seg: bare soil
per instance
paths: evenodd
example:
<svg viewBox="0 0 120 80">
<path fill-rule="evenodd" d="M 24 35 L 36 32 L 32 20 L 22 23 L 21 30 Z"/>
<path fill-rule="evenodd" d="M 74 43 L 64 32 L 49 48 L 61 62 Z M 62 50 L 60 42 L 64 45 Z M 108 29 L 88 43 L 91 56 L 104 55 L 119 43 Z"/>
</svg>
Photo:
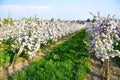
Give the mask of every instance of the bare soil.
<svg viewBox="0 0 120 80">
<path fill-rule="evenodd" d="M 91 63 L 91 67 L 90 72 L 87 76 L 88 77 L 84 80 L 106 80 L 105 74 L 105 70 L 103 68 L 101 63 L 99 59 L 98 59 L 93 55 L 91 53 L 91 61 L 90 59 Z M 120 80 L 120 69 L 116 63 L 111 59 L 110 62 L 110 80 Z"/>
</svg>

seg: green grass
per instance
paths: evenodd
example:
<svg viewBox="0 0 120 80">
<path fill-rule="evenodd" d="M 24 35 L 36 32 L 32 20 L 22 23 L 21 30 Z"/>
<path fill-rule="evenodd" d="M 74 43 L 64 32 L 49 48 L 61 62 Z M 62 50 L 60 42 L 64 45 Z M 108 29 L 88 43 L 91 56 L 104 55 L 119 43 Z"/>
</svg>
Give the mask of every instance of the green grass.
<svg viewBox="0 0 120 80">
<path fill-rule="evenodd" d="M 116 57 L 112 59 L 117 63 L 117 64 L 120 68 L 120 57 Z M 117 46 L 114 46 L 114 48 L 120 51 L 120 41 L 119 41 Z"/>
<path fill-rule="evenodd" d="M 11 45 L 13 42 L 8 39 L 9 40 L 3 40 L 1 45 L 0 46 L 0 67 L 7 65 L 11 63 L 12 63 L 12 61 L 14 57 L 15 53 L 13 53 L 11 46 Z"/>
<path fill-rule="evenodd" d="M 9 78 L 11 80 L 84 80 L 84 79 L 89 71 L 90 64 L 89 61 L 90 57 L 89 56 L 88 49 L 86 45 L 83 40 L 87 41 L 87 36 L 85 30 L 81 30 L 81 31 L 77 33 L 66 41 L 63 44 L 59 45 L 50 52 L 46 53 L 46 56 L 38 61 L 33 63 L 32 65 L 21 71 L 16 73 Z"/>
<path fill-rule="evenodd" d="M 0 67 L 7 65 L 10 65 L 8 64 L 12 63 L 14 56 L 14 54 L 11 49 L 4 49 L 0 50 Z"/>
<path fill-rule="evenodd" d="M 0 67 L 10 62 L 10 56 L 5 52 L 7 51 L 1 50 L 0 53 Z"/>
</svg>

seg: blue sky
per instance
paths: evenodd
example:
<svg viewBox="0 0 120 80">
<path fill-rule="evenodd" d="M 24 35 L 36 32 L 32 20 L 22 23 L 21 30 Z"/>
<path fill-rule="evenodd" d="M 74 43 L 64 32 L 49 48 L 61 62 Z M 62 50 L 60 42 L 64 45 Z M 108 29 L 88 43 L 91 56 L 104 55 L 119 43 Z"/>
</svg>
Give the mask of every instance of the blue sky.
<svg viewBox="0 0 120 80">
<path fill-rule="evenodd" d="M 120 19 L 120 0 L 0 0 L 0 17 L 4 18 L 8 17 L 8 13 L 9 14 L 13 17 L 18 19 L 24 17 L 35 17 L 33 16 L 37 15 L 37 17 L 44 19 L 49 19 L 53 18 L 57 19 L 59 18 L 63 20 L 78 20 L 78 19 L 82 20 L 86 20 L 88 18 L 92 18 L 92 16 L 88 13 L 91 12 L 92 12 L 96 14 L 98 11 L 100 12 L 102 16 L 106 16 L 107 14 L 116 15 L 116 18 Z"/>
</svg>

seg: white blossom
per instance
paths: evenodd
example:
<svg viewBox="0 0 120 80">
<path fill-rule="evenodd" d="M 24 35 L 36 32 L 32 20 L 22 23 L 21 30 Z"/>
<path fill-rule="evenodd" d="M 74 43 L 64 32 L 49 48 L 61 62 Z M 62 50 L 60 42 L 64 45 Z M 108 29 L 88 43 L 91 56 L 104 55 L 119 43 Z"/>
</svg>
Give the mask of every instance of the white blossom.
<svg viewBox="0 0 120 80">
<path fill-rule="evenodd" d="M 3 35 L 2 39 L 6 39 L 10 37 L 13 37 L 13 35 L 16 39 L 15 44 L 12 44 L 13 47 L 17 49 L 21 50 L 21 52 L 23 51 L 29 55 L 30 55 L 31 59 L 34 55 L 35 57 L 36 52 L 39 50 L 40 46 L 41 43 L 45 45 L 47 45 L 47 41 L 50 39 L 54 41 L 58 41 L 60 38 L 71 34 L 77 31 L 77 28 L 75 31 L 75 25 L 72 24 L 74 23 L 67 22 L 67 23 L 63 21 L 56 21 L 53 23 L 49 22 L 51 21 L 39 20 L 38 18 L 37 22 L 34 18 L 32 18 L 29 20 L 25 19 L 16 21 L 14 21 L 14 26 L 12 27 L 8 24 L 7 26 L 9 27 L 4 27 L 3 21 L 0 21 L 0 22 L 2 26 L 2 28 L 0 28 L 1 33 L 0 34 L 3 34 L 2 37 Z M 21 45 L 22 47 L 24 49 L 21 49 Z M 95 33 L 96 35 L 98 34 L 96 33 Z"/>
</svg>

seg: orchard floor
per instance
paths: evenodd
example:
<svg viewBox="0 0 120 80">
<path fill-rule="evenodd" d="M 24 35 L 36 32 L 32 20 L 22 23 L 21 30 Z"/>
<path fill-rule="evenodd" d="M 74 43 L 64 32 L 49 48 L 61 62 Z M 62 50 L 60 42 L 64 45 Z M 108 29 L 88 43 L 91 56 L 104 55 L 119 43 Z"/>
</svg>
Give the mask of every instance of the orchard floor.
<svg viewBox="0 0 120 80">
<path fill-rule="evenodd" d="M 84 80 L 106 80 L 105 76 L 104 75 L 105 72 L 104 71 L 102 67 L 101 69 L 101 64 L 100 60 L 98 60 L 95 56 L 91 54 L 91 58 L 90 63 L 91 64 L 90 73 L 88 74 L 86 79 Z M 111 60 L 110 61 L 110 80 L 120 80 L 120 67 L 115 63 L 113 59 Z"/>
</svg>

